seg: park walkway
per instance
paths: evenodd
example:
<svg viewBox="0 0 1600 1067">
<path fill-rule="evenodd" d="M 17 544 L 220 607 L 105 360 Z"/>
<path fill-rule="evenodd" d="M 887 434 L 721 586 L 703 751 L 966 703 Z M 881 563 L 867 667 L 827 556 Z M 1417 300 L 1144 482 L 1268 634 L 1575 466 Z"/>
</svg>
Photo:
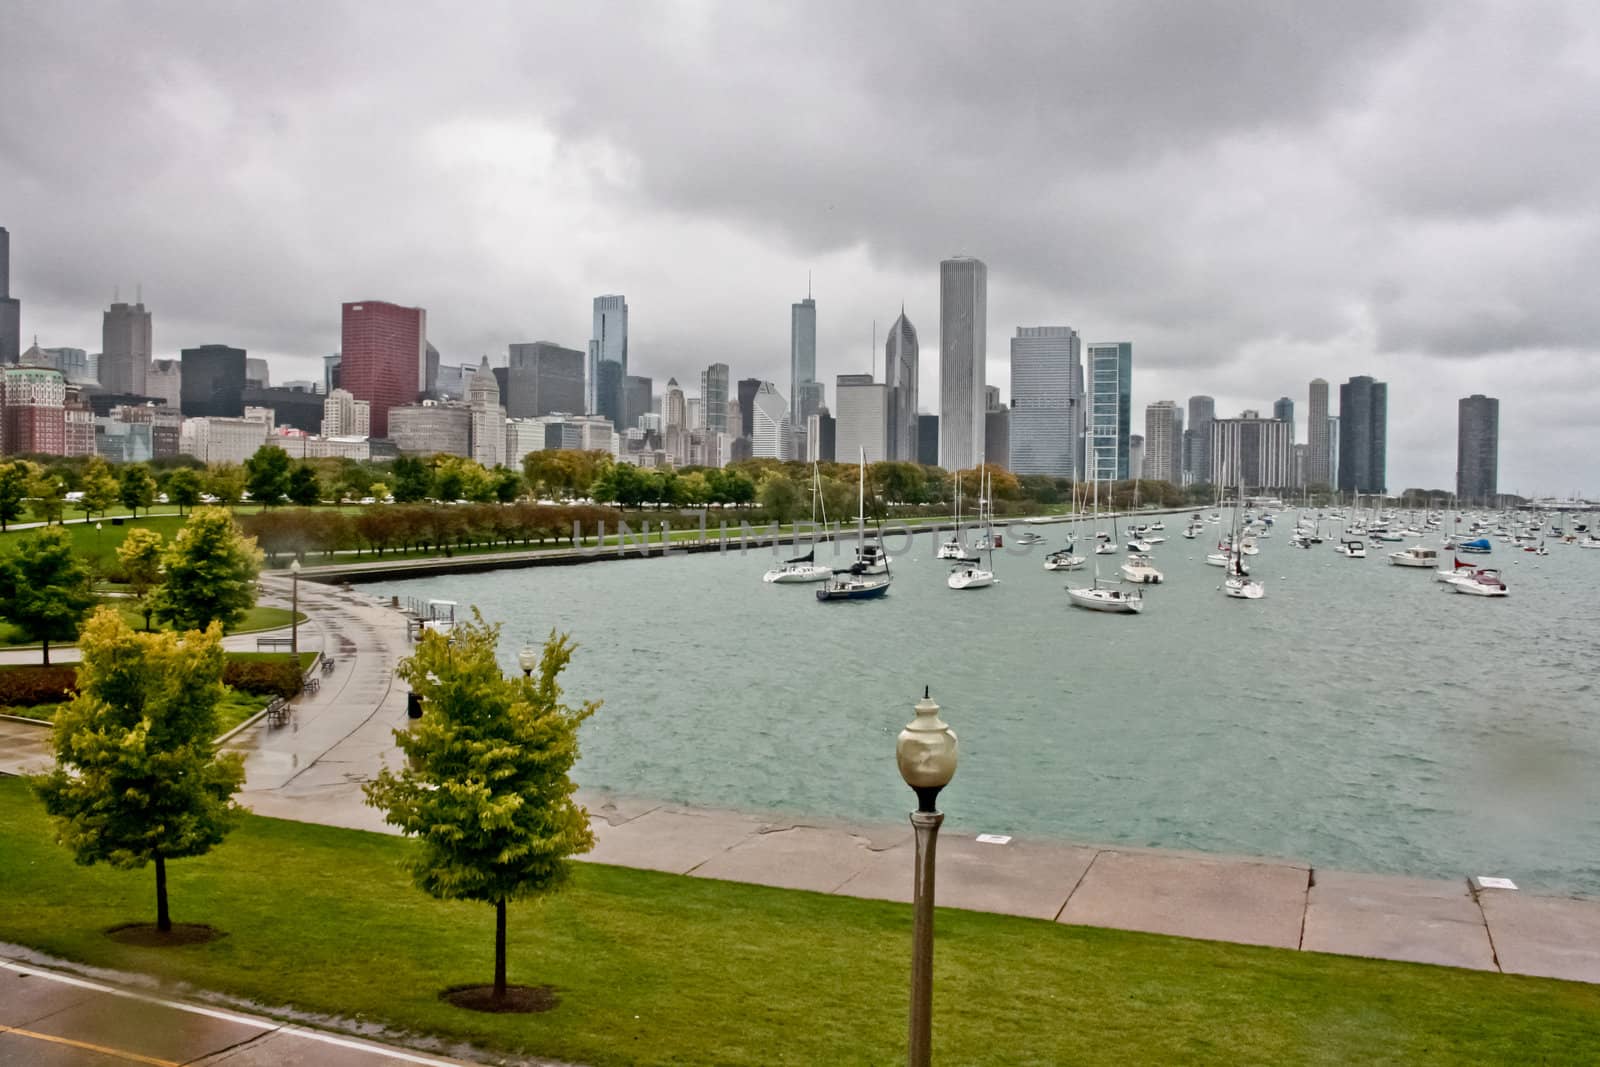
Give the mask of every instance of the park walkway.
<svg viewBox="0 0 1600 1067">
<path fill-rule="evenodd" d="M 1422 879 L 1317 869 L 1307 862 L 1073 844 L 1017 836 L 993 840 L 950 823 L 939 842 L 937 895 L 940 905 L 1074 924 L 1534 975 L 1600 983 L 1600 902 L 1475 887 L 1470 877 L 1516 872 L 1463 872 L 1455 879 Z M 260 814 L 364 830 L 394 832 L 364 800 L 360 789 L 382 766 L 400 763 L 391 732 L 406 725 L 405 689 L 393 669 L 411 648 L 404 616 L 363 593 L 301 581 L 300 602 L 312 619 L 301 627 L 301 648 L 324 651 L 337 662 L 318 693 L 300 697 L 288 724 L 270 727 L 264 719 L 231 737 L 226 746 L 246 754 L 247 777 L 240 801 Z M 596 834 L 593 862 L 857 897 L 909 902 L 913 848 L 908 825 L 862 826 L 685 807 L 581 792 Z M 48 763 L 42 731 L 0 721 L 0 774 Z M 265 577 L 270 597 L 287 601 L 287 581 Z"/>
</svg>

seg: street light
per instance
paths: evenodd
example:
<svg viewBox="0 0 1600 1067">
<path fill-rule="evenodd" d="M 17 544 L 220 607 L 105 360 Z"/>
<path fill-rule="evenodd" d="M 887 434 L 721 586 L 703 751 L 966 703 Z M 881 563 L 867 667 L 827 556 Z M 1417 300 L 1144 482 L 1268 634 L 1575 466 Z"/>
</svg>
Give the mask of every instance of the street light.
<svg viewBox="0 0 1600 1067">
<path fill-rule="evenodd" d="M 523 672 L 525 677 L 531 677 L 532 670 L 538 665 L 540 658 L 540 650 L 531 645 L 526 645 L 518 652 L 518 662 Z"/>
<path fill-rule="evenodd" d="M 918 797 L 918 809 L 909 815 L 915 834 L 914 908 L 913 958 L 908 1053 L 909 1067 L 927 1067 L 931 1061 L 931 1018 L 935 853 L 938 831 L 944 817 L 936 808 L 937 793 L 952 780 L 957 764 L 957 737 L 939 715 L 939 706 L 931 700 L 926 687 L 924 698 L 915 705 L 915 717 L 897 737 L 896 755 L 899 772 Z"/>
<path fill-rule="evenodd" d="M 291 648 L 292 654 L 298 655 L 298 579 L 301 568 L 300 562 L 297 558 L 292 560 L 289 568 L 292 580 L 291 637 Z"/>
</svg>

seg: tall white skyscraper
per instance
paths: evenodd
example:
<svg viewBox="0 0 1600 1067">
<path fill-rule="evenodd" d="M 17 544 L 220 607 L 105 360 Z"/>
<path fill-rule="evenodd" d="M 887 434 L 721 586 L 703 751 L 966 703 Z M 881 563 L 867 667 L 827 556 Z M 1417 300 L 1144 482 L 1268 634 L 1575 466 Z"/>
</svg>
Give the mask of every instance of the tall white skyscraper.
<svg viewBox="0 0 1600 1067">
<path fill-rule="evenodd" d="M 468 391 L 470 408 L 471 458 L 486 468 L 492 468 L 505 462 L 506 433 L 505 429 L 506 415 L 504 407 L 500 405 L 500 390 L 486 354 L 470 381 Z"/>
<path fill-rule="evenodd" d="M 801 411 L 802 394 L 807 392 L 804 387 L 816 380 L 816 305 L 808 291 L 808 297 L 791 306 L 791 379 L 790 384 L 791 422 L 803 425 L 803 418 L 810 413 Z"/>
<path fill-rule="evenodd" d="M 1080 474 L 1082 418 L 1080 343 L 1076 330 L 1063 326 L 1019 327 L 1010 344 L 1012 402 L 1009 425 L 1009 469 L 1018 474 L 1039 474 L 1076 479 Z M 1006 457 L 988 457 L 990 462 L 1006 462 Z"/>
<path fill-rule="evenodd" d="M 916 462 L 917 458 L 919 351 L 918 337 L 915 328 L 906 317 L 903 306 L 900 314 L 891 327 L 885 347 L 885 379 L 888 407 L 888 459 L 904 462 Z"/>
<path fill-rule="evenodd" d="M 602 295 L 594 298 L 592 333 L 588 351 L 588 373 L 586 379 L 586 399 L 588 413 L 605 413 L 616 419 L 621 408 L 620 388 L 628 366 L 628 305 L 623 295 Z M 620 369 L 614 373 L 615 388 L 620 393 L 615 399 L 601 396 L 600 367 L 601 362 L 619 363 Z M 615 412 L 607 407 L 608 400 L 615 400 Z M 607 375 L 608 385 L 613 376 Z"/>
<path fill-rule="evenodd" d="M 789 459 L 790 431 L 790 421 L 788 404 L 772 382 L 763 382 L 752 400 L 752 415 L 751 456 L 757 458 Z"/>
<path fill-rule="evenodd" d="M 1145 419 L 1143 478 L 1168 481 L 1175 486 L 1182 485 L 1183 411 L 1175 401 L 1165 400 L 1147 405 Z"/>
<path fill-rule="evenodd" d="M 970 257 L 954 257 L 941 262 L 940 357 L 940 465 L 949 470 L 969 469 L 982 461 L 985 425 L 987 267 L 981 260 Z"/>
</svg>

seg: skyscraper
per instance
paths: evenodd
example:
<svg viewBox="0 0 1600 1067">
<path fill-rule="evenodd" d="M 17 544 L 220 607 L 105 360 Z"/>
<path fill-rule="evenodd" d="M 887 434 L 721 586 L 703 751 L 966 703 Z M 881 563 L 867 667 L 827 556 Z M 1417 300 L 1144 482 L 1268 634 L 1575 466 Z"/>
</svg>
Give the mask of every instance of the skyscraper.
<svg viewBox="0 0 1600 1067">
<path fill-rule="evenodd" d="M 752 400 L 751 456 L 759 458 L 789 459 L 790 429 L 789 406 L 772 382 L 762 382 Z"/>
<path fill-rule="evenodd" d="M 470 416 L 471 458 L 488 469 L 504 463 L 506 440 L 506 413 L 500 402 L 500 389 L 486 354 L 468 385 Z"/>
<path fill-rule="evenodd" d="M 1289 423 L 1289 433 L 1291 442 L 1295 436 L 1294 402 L 1291 398 L 1284 396 L 1274 402 L 1273 411 L 1273 419 Z"/>
<path fill-rule="evenodd" d="M 515 343 L 508 346 L 507 388 L 501 400 L 510 418 L 531 418 L 559 413 L 576 415 L 585 413 L 585 353 L 550 342 Z"/>
<path fill-rule="evenodd" d="M 791 368 L 790 419 L 793 424 L 804 425 L 804 417 L 810 413 L 801 411 L 801 397 L 803 386 L 816 381 L 816 305 L 808 290 L 808 296 L 791 306 Z"/>
<path fill-rule="evenodd" d="M 1307 486 L 1319 486 L 1332 487 L 1330 438 L 1328 411 L 1329 392 L 1327 382 L 1320 378 L 1311 380 L 1309 389 L 1307 451 L 1305 476 Z"/>
<path fill-rule="evenodd" d="M 211 344 L 180 350 L 181 369 L 179 374 L 180 408 L 183 417 L 242 417 L 244 413 L 243 395 L 247 384 L 247 352 L 243 349 L 217 344 Z"/>
<path fill-rule="evenodd" d="M 1286 489 L 1294 486 L 1293 443 L 1289 435 L 1289 423 L 1280 420 L 1258 418 L 1255 412 L 1246 412 L 1238 419 L 1213 419 L 1210 425 L 1212 470 L 1208 479 L 1212 484 L 1232 489 L 1242 484 L 1247 489 Z"/>
<path fill-rule="evenodd" d="M 1340 386 L 1340 442 L 1338 488 L 1342 491 L 1380 494 L 1386 492 L 1386 453 L 1387 385 L 1368 376 L 1356 376 Z"/>
<path fill-rule="evenodd" d="M 1188 418 L 1189 428 L 1185 436 L 1189 443 L 1187 472 L 1191 484 L 1209 484 L 1211 477 L 1210 447 L 1211 435 L 1210 423 L 1215 419 L 1215 401 L 1211 396 L 1195 395 L 1188 398 Z"/>
<path fill-rule="evenodd" d="M 688 429 L 687 403 L 684 394 L 675 377 L 669 377 L 663 399 L 663 407 L 664 429 L 668 431 L 675 429 L 680 430 Z"/>
<path fill-rule="evenodd" d="M 950 470 L 968 469 L 981 462 L 985 428 L 987 266 L 981 260 L 969 257 L 954 257 L 941 262 L 940 352 L 940 465 Z"/>
<path fill-rule="evenodd" d="M 20 302 L 9 293 L 9 231 L 4 227 L 0 227 L 0 365 L 19 363 L 21 349 Z"/>
<path fill-rule="evenodd" d="M 871 374 L 840 374 L 836 380 L 835 451 L 838 462 L 855 462 L 864 454 L 866 462 L 877 462 L 885 459 L 888 445 L 888 407 L 887 386 L 874 382 Z"/>
<path fill-rule="evenodd" d="M 753 434 L 753 410 L 754 397 L 763 384 L 763 380 L 758 378 L 741 379 L 737 384 L 737 402 L 740 414 L 740 423 L 736 430 L 729 430 L 749 439 Z"/>
<path fill-rule="evenodd" d="M 737 432 L 737 427 L 730 428 L 727 419 L 730 379 L 730 370 L 726 363 L 715 363 L 708 366 L 701 374 L 701 398 L 704 426 L 709 431 L 722 433 Z"/>
<path fill-rule="evenodd" d="M 888 392 L 888 459 L 915 463 L 917 456 L 917 419 L 919 364 L 919 344 L 916 330 L 906 317 L 903 306 L 901 312 L 891 327 L 885 345 L 885 382 Z"/>
<path fill-rule="evenodd" d="M 1097 480 L 1112 481 L 1127 479 L 1129 475 L 1129 439 L 1131 431 L 1131 378 L 1132 344 L 1125 342 L 1090 344 L 1088 354 L 1090 382 L 1088 412 L 1090 476 Z"/>
<path fill-rule="evenodd" d="M 1082 414 L 1080 343 L 1077 331 L 1065 326 L 1019 327 L 1010 342 L 1011 379 L 1010 450 L 1009 469 L 1018 474 L 1041 474 L 1074 479 L 1080 474 Z"/>
<path fill-rule="evenodd" d="M 102 348 L 99 365 L 99 379 L 105 392 L 145 396 L 147 371 L 152 357 L 152 315 L 141 302 L 133 304 L 115 302 L 103 313 Z"/>
<path fill-rule="evenodd" d="M 620 392 L 622 380 L 628 369 L 628 308 L 625 297 L 620 295 L 602 295 L 594 298 L 592 335 L 588 351 L 588 413 L 605 413 L 610 410 L 615 426 L 622 407 Z M 604 362 L 617 363 L 620 369 L 615 376 L 607 376 L 608 383 L 614 378 L 618 395 L 613 398 L 602 397 L 600 386 L 601 378 L 600 365 Z"/>
<path fill-rule="evenodd" d="M 1145 418 L 1145 459 L 1142 476 L 1147 479 L 1168 481 L 1174 485 L 1180 485 L 1182 480 L 1183 411 L 1174 401 L 1162 400 L 1147 406 Z"/>
<path fill-rule="evenodd" d="M 920 412 L 917 417 L 918 431 L 918 442 L 917 463 L 926 466 L 937 466 L 939 455 L 939 416 Z"/>
<path fill-rule="evenodd" d="M 1456 479 L 1456 492 L 1461 503 L 1492 504 L 1497 496 L 1499 399 L 1478 394 L 1460 399 L 1458 406 L 1458 453 Z"/>
<path fill-rule="evenodd" d="M 652 406 L 653 379 L 647 376 L 625 375 L 623 382 L 623 424 L 620 429 L 632 429 L 638 427 L 640 417 L 649 412 Z"/>
<path fill-rule="evenodd" d="M 388 436 L 388 412 L 394 407 L 415 404 L 423 387 L 426 355 L 426 310 L 379 301 L 350 302 L 342 305 L 342 331 L 340 385 L 356 398 L 371 403 L 371 436 L 382 438 Z"/>
</svg>

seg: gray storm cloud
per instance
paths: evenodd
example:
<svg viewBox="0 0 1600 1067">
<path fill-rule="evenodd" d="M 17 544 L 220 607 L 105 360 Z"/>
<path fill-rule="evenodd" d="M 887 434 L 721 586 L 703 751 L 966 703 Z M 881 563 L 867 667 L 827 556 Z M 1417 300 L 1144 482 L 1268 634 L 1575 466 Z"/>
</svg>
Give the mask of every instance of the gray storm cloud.
<svg viewBox="0 0 1600 1067">
<path fill-rule="evenodd" d="M 990 263 L 989 381 L 1007 386 L 1007 338 L 1014 326 L 1055 323 L 1135 345 L 1135 404 L 1210 392 L 1225 412 L 1305 395 L 1307 380 L 1370 373 L 1391 381 L 1391 487 L 1452 483 L 1455 398 L 1477 390 L 1502 397 L 1502 487 L 1524 491 L 1600 490 L 1584 441 L 1592 426 L 1572 390 L 1592 389 L 1600 314 L 1589 293 L 1600 262 L 1600 12 L 1586 4 L 1435 3 L 1177 4 L 439 5 L 228 5 L 13 4 L 0 42 L 0 225 L 9 226 L 25 332 L 47 343 L 98 348 L 98 313 L 115 287 L 143 283 L 160 353 L 223 340 L 275 359 L 277 377 L 307 376 L 338 343 L 338 303 L 375 296 L 429 307 L 431 336 L 450 362 L 537 337 L 581 344 L 594 293 L 625 291 L 633 308 L 633 359 L 644 373 L 692 382 L 710 360 L 787 385 L 788 305 L 815 279 L 821 376 L 868 369 L 874 319 L 881 334 L 903 301 L 929 353 L 937 350 L 937 259 L 959 252 Z M 923 397 L 937 396 L 936 360 L 924 359 Z"/>
</svg>

